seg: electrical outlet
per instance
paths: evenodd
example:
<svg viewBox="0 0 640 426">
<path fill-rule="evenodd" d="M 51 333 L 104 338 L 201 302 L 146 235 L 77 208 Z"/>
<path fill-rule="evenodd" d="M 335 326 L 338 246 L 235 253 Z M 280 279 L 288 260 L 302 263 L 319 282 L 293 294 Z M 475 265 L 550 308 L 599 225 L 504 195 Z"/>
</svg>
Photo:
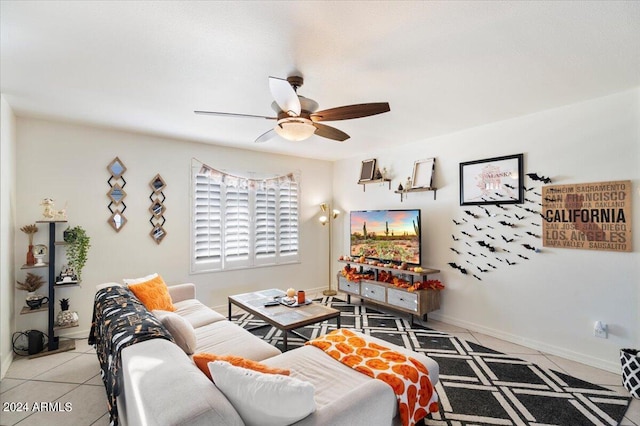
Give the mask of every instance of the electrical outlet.
<svg viewBox="0 0 640 426">
<path fill-rule="evenodd" d="M 602 321 L 597 321 L 594 326 L 594 336 L 597 337 L 606 339 L 608 336 L 608 328 L 607 324 L 600 322 Z"/>
</svg>

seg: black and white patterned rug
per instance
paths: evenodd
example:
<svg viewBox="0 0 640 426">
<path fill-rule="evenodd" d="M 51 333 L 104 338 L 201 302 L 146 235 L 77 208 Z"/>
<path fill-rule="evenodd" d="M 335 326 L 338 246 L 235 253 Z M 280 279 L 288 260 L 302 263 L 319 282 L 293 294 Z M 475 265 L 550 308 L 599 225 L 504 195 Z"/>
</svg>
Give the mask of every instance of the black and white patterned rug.
<svg viewBox="0 0 640 426">
<path fill-rule="evenodd" d="M 440 378 L 436 387 L 440 400 L 440 411 L 431 415 L 426 421 L 426 425 L 574 425 L 578 426 L 595 425 L 616 425 L 620 423 L 628 407 L 630 399 L 619 395 L 613 391 L 559 372 L 545 369 L 531 363 L 420 325 L 412 325 L 408 319 L 381 312 L 366 306 L 349 304 L 337 298 L 326 297 L 319 301 L 341 311 L 341 327 L 354 329 L 415 351 L 423 353 L 437 361 L 440 367 Z M 308 338 L 314 338 L 335 329 L 335 320 L 297 329 L 299 333 Z M 270 326 L 251 331 L 256 335 L 283 350 L 282 332 Z M 233 317 L 234 321 L 242 327 L 251 328 L 264 323 L 246 312 Z M 305 343 L 303 339 L 289 333 L 288 344 L 290 350 Z"/>
</svg>

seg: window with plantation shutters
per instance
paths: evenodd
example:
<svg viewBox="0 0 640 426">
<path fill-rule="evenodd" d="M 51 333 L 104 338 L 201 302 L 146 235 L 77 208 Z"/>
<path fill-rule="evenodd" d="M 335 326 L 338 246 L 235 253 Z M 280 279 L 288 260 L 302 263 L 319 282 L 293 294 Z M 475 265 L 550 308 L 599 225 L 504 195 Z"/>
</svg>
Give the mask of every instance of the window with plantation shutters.
<svg viewBox="0 0 640 426">
<path fill-rule="evenodd" d="M 200 163 L 193 168 L 192 238 L 192 272 L 199 272 L 234 269 L 297 262 L 299 258 L 299 184 L 292 175 L 268 179 L 250 179 L 225 174 Z"/>
</svg>

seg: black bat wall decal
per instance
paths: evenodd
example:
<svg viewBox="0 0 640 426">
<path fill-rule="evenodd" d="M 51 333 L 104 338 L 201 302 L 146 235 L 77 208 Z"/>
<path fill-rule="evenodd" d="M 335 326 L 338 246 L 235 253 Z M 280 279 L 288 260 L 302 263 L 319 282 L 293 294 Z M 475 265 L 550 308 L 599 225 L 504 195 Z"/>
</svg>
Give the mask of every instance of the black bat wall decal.
<svg viewBox="0 0 640 426">
<path fill-rule="evenodd" d="M 454 219 L 452 219 L 455 225 L 460 225 L 464 224 L 462 222 L 458 222 Z"/>
<path fill-rule="evenodd" d="M 540 238 L 540 235 L 538 235 L 529 231 L 528 231 L 525 233 L 536 238 Z"/>
<path fill-rule="evenodd" d="M 454 248 L 450 248 L 450 250 L 451 250 L 457 254 L 459 255 L 463 254 Z"/>
<path fill-rule="evenodd" d="M 525 218 L 527 216 L 520 216 L 516 214 L 515 215 L 515 216 L 517 220 L 521 220 Z"/>
<path fill-rule="evenodd" d="M 484 273 L 488 272 L 488 269 L 483 269 L 478 266 L 477 265 L 477 268 L 480 272 Z"/>
<path fill-rule="evenodd" d="M 541 194 L 537 192 L 534 191 L 533 194 L 539 196 L 541 196 Z"/>
<path fill-rule="evenodd" d="M 541 181 L 546 184 L 547 184 L 551 183 L 551 179 L 549 177 L 541 176 L 540 176 L 536 173 L 527 173 L 527 176 L 533 180 L 536 181 Z"/>
<path fill-rule="evenodd" d="M 504 184 L 504 186 L 510 189 L 514 190 L 517 189 L 513 186 L 508 184 Z"/>
<path fill-rule="evenodd" d="M 496 229 L 490 225 L 487 225 L 487 228 L 492 229 Z"/>
<path fill-rule="evenodd" d="M 472 247 L 470 243 L 465 241 L 465 244 L 470 247 Z"/>
<path fill-rule="evenodd" d="M 542 226 L 538 223 L 532 222 L 531 225 L 538 226 Z"/>
<path fill-rule="evenodd" d="M 499 221 L 500 224 L 504 226 L 511 227 L 515 226 L 514 225 L 514 224 L 504 221 Z"/>
<path fill-rule="evenodd" d="M 468 215 L 474 217 L 472 218 L 477 218 L 477 215 L 476 215 L 472 212 L 468 210 L 465 210 L 464 213 L 466 213 Z"/>
<path fill-rule="evenodd" d="M 482 208 L 484 210 L 485 214 L 489 217 L 491 217 L 491 214 L 487 208 L 481 207 L 479 208 Z"/>
<path fill-rule="evenodd" d="M 476 231 L 480 231 L 484 228 L 478 227 L 478 226 L 474 224 L 474 229 L 475 227 Z"/>
<path fill-rule="evenodd" d="M 461 273 L 466 275 L 467 274 L 467 270 L 461 266 L 460 266 L 453 262 L 450 262 L 448 263 L 452 268 L 457 269 L 461 272 Z"/>
<path fill-rule="evenodd" d="M 528 244 L 522 244 L 522 246 L 529 250 L 536 251 L 536 248 Z"/>
<path fill-rule="evenodd" d="M 507 259 L 505 259 L 507 263 L 507 264 L 511 266 L 511 265 L 515 265 L 518 263 L 514 262 L 511 262 Z"/>
<path fill-rule="evenodd" d="M 529 260 L 529 258 L 521 254 L 518 254 L 518 257 L 523 258 L 521 259 Z"/>
<path fill-rule="evenodd" d="M 464 231 L 461 231 L 462 234 L 468 237 L 472 237 L 473 236 L 468 233 Z"/>
<path fill-rule="evenodd" d="M 541 214 L 537 211 L 532 209 L 526 208 L 524 208 L 524 210 L 529 212 L 532 213 L 537 214 Z"/>
<path fill-rule="evenodd" d="M 459 241 L 459 238 L 456 238 L 453 234 L 451 235 L 454 241 Z"/>
<path fill-rule="evenodd" d="M 494 269 L 497 269 L 497 267 L 491 264 L 487 264 L 488 266 Z"/>
<path fill-rule="evenodd" d="M 476 242 L 481 246 L 487 248 L 490 252 L 494 252 L 496 251 L 495 247 L 492 246 L 484 241 L 481 240 L 481 241 Z"/>
<path fill-rule="evenodd" d="M 494 240 L 496 239 L 492 236 L 488 234 L 485 234 L 487 237 L 493 240 Z"/>
<path fill-rule="evenodd" d="M 484 255 L 486 254 L 480 253 L 480 257 L 481 256 L 486 258 L 488 256 Z"/>
<path fill-rule="evenodd" d="M 553 197 L 544 197 L 544 201 L 551 203 L 558 202 L 562 201 L 562 197 L 561 196 L 555 197 L 555 196 Z"/>
<path fill-rule="evenodd" d="M 503 235 L 501 235 L 502 239 L 506 242 L 509 243 L 514 241 L 514 239 L 513 238 L 509 239 L 507 238 Z"/>
<path fill-rule="evenodd" d="M 474 274 L 473 273 L 473 277 L 477 278 L 476 279 L 481 281 L 481 278 Z"/>
<path fill-rule="evenodd" d="M 477 257 L 477 255 L 471 252 L 468 252 L 468 254 L 474 257 Z"/>
<path fill-rule="evenodd" d="M 504 210 L 509 210 L 500 204 L 495 204 L 496 207 L 501 209 Z"/>
<path fill-rule="evenodd" d="M 527 187 L 523 185 L 523 189 L 527 192 L 528 192 L 534 189 L 536 187 L 527 188 Z"/>
</svg>

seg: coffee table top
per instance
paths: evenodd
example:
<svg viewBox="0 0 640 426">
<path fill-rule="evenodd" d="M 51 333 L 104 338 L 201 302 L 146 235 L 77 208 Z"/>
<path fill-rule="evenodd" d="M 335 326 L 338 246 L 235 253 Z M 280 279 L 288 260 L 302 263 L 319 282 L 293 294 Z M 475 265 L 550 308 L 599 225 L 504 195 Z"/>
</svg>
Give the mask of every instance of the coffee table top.
<svg viewBox="0 0 640 426">
<path fill-rule="evenodd" d="M 285 292 L 277 289 L 269 289 L 260 291 L 228 296 L 229 302 L 236 305 L 274 326 L 284 330 L 290 330 L 319 322 L 340 316 L 340 311 L 314 302 L 307 305 L 292 307 L 282 305 L 268 306 L 263 306 L 266 302 L 274 300 L 274 297 L 282 296 L 286 296 Z"/>
</svg>

